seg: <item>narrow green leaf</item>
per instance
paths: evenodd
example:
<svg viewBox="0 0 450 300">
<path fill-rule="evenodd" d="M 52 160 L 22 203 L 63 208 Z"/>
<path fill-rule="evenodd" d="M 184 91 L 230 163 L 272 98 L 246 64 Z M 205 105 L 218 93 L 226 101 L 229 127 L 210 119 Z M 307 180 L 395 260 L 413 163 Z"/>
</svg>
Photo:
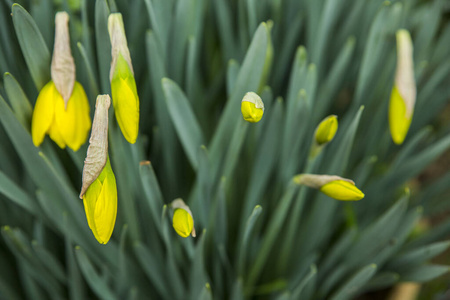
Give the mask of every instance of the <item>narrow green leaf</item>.
<svg viewBox="0 0 450 300">
<path fill-rule="evenodd" d="M 401 272 L 402 270 L 409 269 L 415 265 L 421 264 L 426 261 L 434 257 L 448 249 L 450 246 L 450 241 L 445 241 L 443 242 L 439 242 L 428 245 L 412 250 L 407 251 L 406 253 L 402 253 L 398 255 L 391 261 L 387 267 L 390 270 Z"/>
<path fill-rule="evenodd" d="M 150 161 L 145 161 L 141 162 L 139 167 L 140 177 L 146 200 L 147 200 L 147 204 L 151 212 L 153 221 L 157 227 L 160 227 L 161 221 L 161 213 L 162 207 L 164 203 L 163 198 L 161 191 L 159 187 L 158 181 Z"/>
<path fill-rule="evenodd" d="M 448 273 L 450 270 L 450 266 L 436 265 L 430 264 L 432 265 L 424 265 L 414 269 L 404 274 L 401 274 L 401 281 L 422 282 L 427 282 L 432 280 L 438 277 Z"/>
<path fill-rule="evenodd" d="M 98 68 L 99 72 L 100 84 L 100 93 L 105 94 L 110 94 L 110 82 L 109 78 L 111 59 L 111 48 L 108 29 L 108 17 L 110 13 L 106 0 L 96 0 L 95 7 L 95 35 L 97 54 Z"/>
<path fill-rule="evenodd" d="M 13 202 L 20 206 L 32 214 L 39 216 L 41 213 L 35 201 L 23 190 L 15 183 L 2 172 L 0 170 L 0 193 L 5 196 Z"/>
<path fill-rule="evenodd" d="M 312 278 L 316 276 L 317 272 L 317 269 L 315 265 L 312 265 L 311 264 L 309 273 L 305 276 L 299 284 L 293 289 L 292 294 L 289 299 L 295 300 L 296 299 L 301 299 L 302 291 L 303 291 L 305 287 Z"/>
<path fill-rule="evenodd" d="M 245 272 L 247 253 L 248 246 L 250 242 L 251 235 L 255 226 L 255 224 L 262 211 L 262 207 L 260 205 L 256 205 L 246 223 L 245 222 L 244 232 L 239 250 L 238 261 L 238 269 L 239 275 L 243 276 Z M 242 282 L 238 281 L 236 284 L 240 285 L 242 290 Z"/>
<path fill-rule="evenodd" d="M 48 82 L 50 81 L 50 53 L 44 40 L 36 24 L 30 15 L 23 7 L 16 3 L 12 7 L 12 17 L 16 34 L 28 67 L 35 85 L 38 91 Z"/>
<path fill-rule="evenodd" d="M 393 286 L 398 282 L 400 277 L 399 274 L 392 272 L 382 272 L 378 274 L 377 274 L 368 282 L 364 288 L 364 290 L 379 290 L 391 287 Z"/>
<path fill-rule="evenodd" d="M 236 60 L 233 59 L 228 62 L 227 75 L 227 96 L 230 97 L 235 86 L 237 77 L 239 73 L 240 69 L 240 65 L 239 64 Z"/>
<path fill-rule="evenodd" d="M 331 300 L 341 300 L 349 299 L 356 295 L 365 284 L 372 278 L 376 271 L 377 266 L 373 264 L 368 265 L 362 268 L 358 271 L 341 287 L 332 295 Z"/>
<path fill-rule="evenodd" d="M 66 276 L 64 269 L 59 261 L 55 256 L 42 246 L 37 243 L 37 241 L 32 241 L 32 246 L 34 253 L 39 259 L 46 268 L 50 274 L 61 282 L 61 283 L 66 284 L 67 281 Z"/>
<path fill-rule="evenodd" d="M 81 270 L 87 282 L 96 295 L 101 299 L 116 299 L 115 295 L 108 286 L 104 279 L 98 274 L 91 262 L 86 255 L 85 251 L 78 246 L 75 249 L 75 255 Z"/>
<path fill-rule="evenodd" d="M 31 124 L 32 108 L 28 99 L 26 95 L 20 85 L 16 80 L 10 73 L 6 72 L 4 75 L 4 81 L 5 91 L 16 117 L 26 129 L 31 128 Z"/>
<path fill-rule="evenodd" d="M 194 170 L 198 168 L 198 163 L 197 150 L 204 142 L 203 134 L 188 100 L 182 91 L 175 82 L 167 78 L 162 78 L 162 85 L 164 92 L 168 109 L 179 138 Z"/>
<path fill-rule="evenodd" d="M 200 293 L 205 285 L 209 281 L 207 274 L 205 270 L 204 251 L 204 244 L 206 236 L 206 229 L 201 234 L 200 239 L 196 246 L 191 268 L 190 273 L 189 288 L 190 286 L 190 295 L 189 299 L 193 300 L 197 300 Z"/>
</svg>

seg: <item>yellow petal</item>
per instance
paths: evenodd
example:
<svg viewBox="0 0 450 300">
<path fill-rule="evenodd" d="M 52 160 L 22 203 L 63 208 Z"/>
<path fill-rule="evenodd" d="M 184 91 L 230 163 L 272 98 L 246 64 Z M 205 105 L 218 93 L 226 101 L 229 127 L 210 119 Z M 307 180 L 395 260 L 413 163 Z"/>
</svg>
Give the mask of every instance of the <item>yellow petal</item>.
<svg viewBox="0 0 450 300">
<path fill-rule="evenodd" d="M 86 216 L 88 223 L 88 224 L 96 239 L 101 243 L 101 241 L 98 235 L 95 224 L 95 217 L 94 219 L 96 203 L 99 196 L 102 190 L 102 186 L 101 182 L 97 178 L 89 187 L 89 188 L 83 196 L 83 200 Z"/>
<path fill-rule="evenodd" d="M 318 126 L 315 133 L 315 139 L 317 143 L 317 144 L 321 145 L 330 142 L 334 137 L 336 133 L 338 128 L 338 124 L 337 117 L 336 115 L 331 115 L 324 119 Z"/>
<path fill-rule="evenodd" d="M 65 142 L 72 150 L 77 151 L 86 140 L 91 126 L 91 122 L 89 114 L 90 110 L 87 98 L 83 88 L 80 83 L 76 82 L 71 96 L 67 104 L 67 108 L 65 108 L 63 99 L 59 94 L 55 104 L 55 114 L 56 126 Z"/>
<path fill-rule="evenodd" d="M 252 123 L 256 123 L 260 121 L 262 118 L 264 111 L 260 108 L 256 108 L 255 104 L 247 101 L 243 101 L 242 103 L 241 101 L 241 110 L 244 120 Z"/>
<path fill-rule="evenodd" d="M 193 220 L 192 216 L 185 210 L 180 208 L 174 211 L 173 218 L 173 226 L 175 230 L 180 236 L 185 238 L 189 236 L 191 234 L 193 227 Z"/>
<path fill-rule="evenodd" d="M 410 126 L 412 118 L 412 115 L 408 116 L 407 112 L 407 108 L 404 100 L 398 90 L 395 85 L 392 91 L 389 108 L 389 120 L 390 130 L 393 141 L 397 144 L 402 144 L 406 136 Z"/>
<path fill-rule="evenodd" d="M 45 135 L 49 130 L 54 118 L 54 109 L 55 95 L 57 95 L 57 91 L 53 82 L 54 81 L 50 81 L 42 88 L 38 96 L 33 113 L 31 129 L 32 133 L 32 139 L 35 146 L 39 146 L 43 142 Z"/>
<path fill-rule="evenodd" d="M 116 117 L 122 132 L 127 141 L 132 144 L 136 141 L 138 135 L 139 125 L 139 98 L 138 98 L 135 80 L 129 67 L 122 55 L 120 54 L 116 65 L 116 69 L 111 84 L 112 99 Z"/>
<path fill-rule="evenodd" d="M 102 190 L 97 201 L 95 209 L 95 217 L 94 215 L 95 224 L 98 235 L 98 239 L 101 244 L 106 244 L 109 240 L 112 234 L 114 228 L 117 212 L 117 194 L 116 183 L 115 178 L 112 172 L 107 175 L 103 184 Z"/>
<path fill-rule="evenodd" d="M 328 183 L 322 186 L 319 190 L 328 196 L 333 198 L 337 200 L 350 201 L 355 201 L 364 198 L 364 195 L 355 185 L 348 181 L 342 180 L 337 180 Z"/>
</svg>

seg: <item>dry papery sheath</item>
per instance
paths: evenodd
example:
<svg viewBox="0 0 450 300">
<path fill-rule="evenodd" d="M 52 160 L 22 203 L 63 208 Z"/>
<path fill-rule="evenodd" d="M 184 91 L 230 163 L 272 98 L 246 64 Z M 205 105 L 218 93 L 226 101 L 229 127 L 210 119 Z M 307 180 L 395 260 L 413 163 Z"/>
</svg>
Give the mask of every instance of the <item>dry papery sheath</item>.
<svg viewBox="0 0 450 300">
<path fill-rule="evenodd" d="M 306 174 L 301 174 L 294 177 L 294 181 L 295 183 L 304 185 L 312 188 L 319 189 L 326 184 L 331 182 L 340 180 L 348 182 L 354 185 L 354 181 L 339 176 L 333 175 L 326 175 Z"/>
<path fill-rule="evenodd" d="M 89 146 L 84 164 L 82 179 L 82 187 L 80 195 L 80 199 L 81 199 L 89 187 L 97 178 L 103 169 L 107 161 L 108 151 L 108 111 L 111 101 L 109 95 L 98 95 L 96 102 L 96 106 Z"/>
<path fill-rule="evenodd" d="M 69 28 L 68 27 L 69 15 L 65 12 L 58 12 L 55 17 L 55 37 L 54 48 L 51 66 L 51 78 L 55 84 L 56 88 L 63 98 L 65 103 L 65 107 L 67 108 L 67 103 L 72 94 L 76 78 L 76 71 L 73 57 L 71 53 L 70 44 Z"/>
</svg>

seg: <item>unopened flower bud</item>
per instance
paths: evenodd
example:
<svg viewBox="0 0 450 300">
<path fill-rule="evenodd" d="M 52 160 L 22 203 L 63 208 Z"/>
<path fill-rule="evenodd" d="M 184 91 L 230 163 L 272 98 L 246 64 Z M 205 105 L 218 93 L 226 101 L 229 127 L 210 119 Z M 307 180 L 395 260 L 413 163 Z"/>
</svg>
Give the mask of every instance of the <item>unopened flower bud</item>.
<svg viewBox="0 0 450 300">
<path fill-rule="evenodd" d="M 320 122 L 315 131 L 315 141 L 318 145 L 322 145 L 330 142 L 334 137 L 337 131 L 338 127 L 338 123 L 337 116 L 335 115 L 330 115 Z"/>
<path fill-rule="evenodd" d="M 412 120 L 416 98 L 416 86 L 414 76 L 413 53 L 413 47 L 410 35 L 407 30 L 402 29 L 397 31 L 396 35 L 397 41 L 397 62 L 394 86 L 391 95 L 389 110 L 389 118 L 390 130 L 393 141 L 397 144 L 402 144 L 407 134 Z"/>
<path fill-rule="evenodd" d="M 357 188 L 352 180 L 344 178 L 334 175 L 326 175 L 304 174 L 299 174 L 293 178 L 295 183 L 317 189 L 328 196 L 337 200 L 346 201 L 356 201 L 362 199 L 365 195 Z"/>
<path fill-rule="evenodd" d="M 97 97 L 96 107 L 89 147 L 87 153 L 83 170 L 82 187 L 80 196 L 83 200 L 85 210 L 88 224 L 98 242 L 105 245 L 109 240 L 112 234 L 114 228 L 117 212 L 117 192 L 115 176 L 111 167 L 108 154 L 108 111 L 110 104 L 110 99 L 108 95 L 101 95 Z"/>
<path fill-rule="evenodd" d="M 264 111 L 264 105 L 262 100 L 259 95 L 253 92 L 247 92 L 241 102 L 241 110 L 244 120 L 249 122 L 256 123 L 260 121 L 263 115 Z"/>
<path fill-rule="evenodd" d="M 185 238 L 191 235 L 195 237 L 196 235 L 192 213 L 188 206 L 184 202 L 182 199 L 177 199 L 172 202 L 171 206 L 173 210 L 173 226 L 178 235 Z"/>
<path fill-rule="evenodd" d="M 138 136 L 139 124 L 139 101 L 130 54 L 127 44 L 122 16 L 120 13 L 112 13 L 108 19 L 108 27 L 112 48 L 112 59 L 110 73 L 111 89 L 112 99 L 116 117 L 120 128 L 126 140 L 130 143 L 134 144 Z"/>
</svg>

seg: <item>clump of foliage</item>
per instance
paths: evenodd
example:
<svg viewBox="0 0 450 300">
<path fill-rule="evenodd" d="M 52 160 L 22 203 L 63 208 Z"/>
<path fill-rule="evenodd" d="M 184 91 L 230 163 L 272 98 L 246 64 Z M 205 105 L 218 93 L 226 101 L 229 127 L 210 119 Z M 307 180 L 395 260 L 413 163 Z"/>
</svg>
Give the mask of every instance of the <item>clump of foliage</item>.
<svg viewBox="0 0 450 300">
<path fill-rule="evenodd" d="M 449 123 L 438 124 L 437 118 L 450 96 L 450 23 L 443 16 L 449 5 L 444 1 L 260 0 L 172 0 L 20 1 L 20 5 L 7 0 L 0 3 L 0 71 L 5 74 L 0 87 L 0 221 L 3 239 L 0 243 L 0 297 L 10 299 L 91 299 L 348 299 L 365 292 L 389 287 L 403 281 L 427 282 L 447 272 L 450 268 L 428 262 L 450 246 L 444 239 L 450 231 L 450 219 L 430 228 L 419 227 L 419 222 L 449 208 L 450 173 L 414 189 L 409 182 L 450 147 Z M 126 142 L 110 109 L 109 137 L 110 161 L 117 180 L 118 210 L 113 236 L 107 245 L 100 245 L 90 231 L 79 194 L 87 142 L 78 151 L 62 150 L 47 137 L 39 148 L 34 146 L 30 132 L 32 110 L 39 92 L 50 79 L 51 52 L 54 36 L 54 18 L 56 11 L 66 11 L 70 16 L 71 47 L 77 70 L 76 79 L 85 87 L 93 118 L 95 101 L 98 94 L 110 94 L 111 45 L 108 33 L 108 14 L 118 12 L 122 13 L 140 102 L 139 135 L 135 144 Z M 394 82 L 396 59 L 396 32 L 402 27 L 412 33 L 417 97 L 411 126 L 402 146 L 392 143 L 388 120 L 389 101 Z M 358 202 L 341 202 L 291 180 L 300 173 L 327 174 L 351 178 L 366 196 Z M 182 238 L 173 230 L 170 203 L 182 197 L 193 213 L 197 237 Z M 335 138 L 310 156 L 317 124 L 330 114 L 338 115 L 339 127 Z M 241 100 L 247 92 L 256 92 L 264 102 L 263 120 L 254 124 L 244 121 L 240 111 Z"/>
</svg>

